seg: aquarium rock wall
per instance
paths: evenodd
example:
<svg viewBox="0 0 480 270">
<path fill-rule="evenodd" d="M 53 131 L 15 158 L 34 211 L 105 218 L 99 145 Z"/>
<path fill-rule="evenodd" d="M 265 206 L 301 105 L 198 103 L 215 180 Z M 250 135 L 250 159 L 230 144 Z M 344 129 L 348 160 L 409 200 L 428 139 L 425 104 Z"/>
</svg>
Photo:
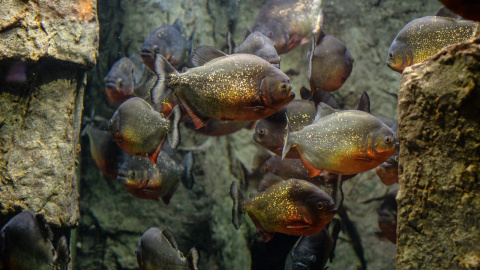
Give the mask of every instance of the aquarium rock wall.
<svg viewBox="0 0 480 270">
<path fill-rule="evenodd" d="M 397 269 L 480 269 L 479 228 L 479 219 L 480 203 L 478 195 L 480 168 L 480 104 L 480 38 L 453 45 L 443 49 L 431 58 L 404 71 L 399 96 L 399 138 L 401 142 L 399 172 L 398 214 Z"/>
<path fill-rule="evenodd" d="M 67 228 L 75 226 L 80 218 L 77 184 L 77 158 L 80 150 L 79 137 L 83 107 L 83 96 L 86 83 L 86 70 L 96 64 L 98 49 L 98 34 L 99 28 L 96 11 L 96 0 L 62 1 L 28 1 L 8 0 L 0 2 L 0 106 L 1 110 L 0 117 L 0 222 L 3 226 L 9 218 L 21 211 L 29 209 L 45 216 L 46 221 L 55 226 L 54 232 L 68 233 Z"/>
</svg>

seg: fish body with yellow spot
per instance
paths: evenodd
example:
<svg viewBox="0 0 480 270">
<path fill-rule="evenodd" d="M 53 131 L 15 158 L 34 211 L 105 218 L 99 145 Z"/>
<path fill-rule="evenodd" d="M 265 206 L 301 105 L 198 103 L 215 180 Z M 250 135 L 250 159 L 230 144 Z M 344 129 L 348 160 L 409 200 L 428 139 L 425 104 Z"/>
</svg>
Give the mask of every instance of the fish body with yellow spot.
<svg viewBox="0 0 480 270">
<path fill-rule="evenodd" d="M 209 118 L 213 118 L 225 121 L 254 121 L 267 117 L 280 109 L 292 100 L 295 96 L 288 76 L 260 57 L 248 54 L 239 54 L 227 55 L 217 49 L 206 46 L 201 46 L 195 50 L 192 61 L 197 67 L 189 69 L 182 73 L 178 73 L 162 56 L 157 55 L 156 70 L 159 80 L 152 91 L 153 103 L 158 104 L 168 96 L 171 90 L 176 95 L 191 117 L 197 129 L 205 125 Z"/>
<path fill-rule="evenodd" d="M 259 185 L 259 192 L 246 200 L 243 196 L 237 182 L 233 182 L 231 188 L 231 195 L 234 201 L 234 205 L 232 213 L 234 226 L 238 229 L 242 222 L 243 214 L 246 212 L 252 219 L 257 227 L 263 235 L 266 241 L 271 240 L 271 233 L 278 232 L 293 235 L 309 235 L 317 233 L 325 227 L 332 219 L 336 212 L 336 207 L 331 197 L 322 190 L 313 184 L 305 180 L 293 179 L 284 180 L 272 174 L 267 174 Z"/>
<path fill-rule="evenodd" d="M 258 31 L 262 33 L 273 41 L 275 48 L 280 55 L 288 52 L 298 46 L 309 42 L 309 38 L 313 35 L 318 35 L 323 25 L 323 13 L 320 0 L 270 0 L 263 5 L 255 21 L 252 31 Z"/>
<path fill-rule="evenodd" d="M 110 120 L 110 131 L 114 140 L 121 149 L 131 155 L 137 155 L 149 157 L 155 164 L 157 155 L 162 147 L 165 140 L 167 138 L 170 146 L 174 149 L 178 146 L 179 138 L 178 124 L 181 118 L 181 114 L 180 110 L 177 106 L 169 117 L 165 118 L 151 107 L 147 102 L 140 98 L 135 97 L 129 99 L 121 104 Z"/>
<path fill-rule="evenodd" d="M 473 21 L 458 19 L 453 17 L 435 16 L 427 16 L 413 20 L 403 27 L 393 41 L 389 49 L 386 65 L 393 70 L 402 73 L 404 68 L 423 61 L 438 52 L 443 47 L 470 39 L 473 35 L 475 24 Z"/>
<path fill-rule="evenodd" d="M 366 112 L 357 110 L 350 110 L 338 111 L 321 102 L 317 107 L 317 114 L 313 123 L 296 132 L 290 128 L 286 135 L 285 143 L 283 151 L 283 157 L 287 153 L 291 146 L 295 146 L 299 152 L 302 162 L 309 172 L 310 178 L 319 174 L 324 170 L 335 173 L 348 175 L 360 173 L 374 168 L 381 164 L 398 151 L 398 142 L 392 129 L 382 122 L 377 118 Z"/>
</svg>

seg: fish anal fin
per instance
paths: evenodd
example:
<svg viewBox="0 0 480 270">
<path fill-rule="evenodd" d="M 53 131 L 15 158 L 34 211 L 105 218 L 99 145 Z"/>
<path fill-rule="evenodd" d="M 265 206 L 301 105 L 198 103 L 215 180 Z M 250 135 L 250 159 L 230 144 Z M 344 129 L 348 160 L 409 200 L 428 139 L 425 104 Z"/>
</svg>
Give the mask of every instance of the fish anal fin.
<svg viewBox="0 0 480 270">
<path fill-rule="evenodd" d="M 273 237 L 275 233 L 274 232 L 270 232 L 264 229 L 255 217 L 249 213 L 249 215 L 253 222 L 255 226 L 259 231 L 261 234 L 263 238 L 265 243 L 270 241 Z"/>
<path fill-rule="evenodd" d="M 314 167 L 304 158 L 303 154 L 300 153 L 300 155 L 301 161 L 304 166 L 307 170 L 309 174 L 309 177 L 312 178 L 319 175 L 323 170 L 322 169 L 318 169 Z"/>
<path fill-rule="evenodd" d="M 181 102 L 182 105 L 185 109 L 187 113 L 190 117 L 195 127 L 195 129 L 199 129 L 205 126 L 206 126 L 207 123 L 209 119 L 203 119 L 195 114 L 189 107 L 188 105 L 187 105 L 183 102 Z"/>
<path fill-rule="evenodd" d="M 162 148 L 165 141 L 165 139 L 163 139 L 160 143 L 156 149 L 152 154 L 148 154 L 147 156 L 149 160 L 151 160 L 155 165 L 157 160 L 157 159 L 160 152 Z"/>
</svg>

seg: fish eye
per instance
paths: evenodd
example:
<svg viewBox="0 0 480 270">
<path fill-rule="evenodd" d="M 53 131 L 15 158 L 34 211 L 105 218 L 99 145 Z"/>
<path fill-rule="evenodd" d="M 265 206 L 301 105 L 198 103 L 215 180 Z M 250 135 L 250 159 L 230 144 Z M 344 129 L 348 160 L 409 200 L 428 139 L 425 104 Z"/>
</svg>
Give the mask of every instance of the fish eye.
<svg viewBox="0 0 480 270">
<path fill-rule="evenodd" d="M 385 136 L 384 138 L 384 142 L 387 144 L 389 144 L 393 142 L 393 138 L 390 136 Z"/>
<path fill-rule="evenodd" d="M 389 58 L 392 59 L 394 58 L 394 54 L 393 51 L 390 51 L 388 55 Z"/>
<path fill-rule="evenodd" d="M 282 89 L 286 89 L 287 87 L 288 86 L 284 83 L 282 83 L 281 86 Z"/>
<path fill-rule="evenodd" d="M 265 134 L 265 130 L 262 128 L 258 130 L 258 134 L 263 135 Z"/>
<path fill-rule="evenodd" d="M 272 37 L 273 36 L 273 32 L 272 31 L 268 31 L 267 34 L 268 37 Z"/>
<path fill-rule="evenodd" d="M 322 210 L 324 208 L 324 204 L 321 202 L 317 202 L 316 207 L 318 208 L 316 209 Z"/>
<path fill-rule="evenodd" d="M 135 171 L 130 171 L 128 174 L 130 178 L 135 178 Z"/>
</svg>

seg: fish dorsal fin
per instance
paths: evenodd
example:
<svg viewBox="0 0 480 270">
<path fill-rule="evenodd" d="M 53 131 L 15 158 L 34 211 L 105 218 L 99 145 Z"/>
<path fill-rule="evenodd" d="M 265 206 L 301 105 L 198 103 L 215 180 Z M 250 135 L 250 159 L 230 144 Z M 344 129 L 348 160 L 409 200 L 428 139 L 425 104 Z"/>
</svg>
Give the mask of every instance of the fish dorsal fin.
<svg viewBox="0 0 480 270">
<path fill-rule="evenodd" d="M 213 47 L 209 46 L 201 45 L 203 46 L 198 46 L 194 51 L 192 55 L 192 63 L 196 66 L 201 66 L 212 60 L 220 57 L 227 56 L 225 53 Z"/>
<path fill-rule="evenodd" d="M 199 257 L 198 252 L 194 246 L 190 251 L 188 255 L 187 256 L 188 269 L 191 270 L 198 270 L 198 265 Z"/>
<path fill-rule="evenodd" d="M 368 94 L 364 91 L 361 96 L 358 103 L 357 108 L 357 110 L 363 111 L 369 113 L 370 113 L 370 100 Z"/>
<path fill-rule="evenodd" d="M 316 42 L 315 37 L 312 36 L 310 43 L 310 48 L 308 54 L 307 53 L 308 59 L 308 72 L 307 77 L 310 81 L 311 79 L 311 69 L 313 57 L 316 46 Z M 310 89 L 313 91 L 316 89 Z"/>
<path fill-rule="evenodd" d="M 165 228 L 162 232 L 162 234 L 165 238 L 175 250 L 177 250 L 179 249 L 174 236 L 172 232 L 167 228 Z"/>
<path fill-rule="evenodd" d="M 233 54 L 236 47 L 236 45 L 232 35 L 229 30 L 228 32 L 227 30 L 227 46 L 228 54 Z"/>
<path fill-rule="evenodd" d="M 180 32 L 182 32 L 183 25 L 181 21 L 178 19 L 176 19 L 174 23 L 171 25 L 175 28 Z"/>
<path fill-rule="evenodd" d="M 436 16 L 442 17 L 449 18 L 457 20 L 462 19 L 459 15 L 446 8 L 447 7 L 443 6 L 442 5 L 435 15 Z"/>
<path fill-rule="evenodd" d="M 263 192 L 264 191 L 268 188 L 276 184 L 285 181 L 282 178 L 272 173 L 267 173 L 263 178 L 259 184 L 258 189 L 259 192 Z"/>
<path fill-rule="evenodd" d="M 242 31 L 243 39 L 246 40 L 248 36 L 252 33 L 250 29 L 247 27 L 245 27 Z"/>
<path fill-rule="evenodd" d="M 312 124 L 316 123 L 318 120 L 331 114 L 335 113 L 335 110 L 331 107 L 325 103 L 321 102 L 317 105 L 317 113 L 314 120 Z"/>
<path fill-rule="evenodd" d="M 310 100 L 312 98 L 312 94 L 311 90 L 310 90 L 304 86 L 302 86 L 300 90 L 300 95 L 302 100 Z"/>
</svg>

